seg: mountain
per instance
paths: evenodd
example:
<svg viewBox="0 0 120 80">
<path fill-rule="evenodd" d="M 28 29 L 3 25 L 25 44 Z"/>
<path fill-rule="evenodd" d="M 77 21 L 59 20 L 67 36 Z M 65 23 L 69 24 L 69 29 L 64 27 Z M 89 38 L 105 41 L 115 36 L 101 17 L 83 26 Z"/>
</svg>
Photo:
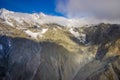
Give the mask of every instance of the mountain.
<svg viewBox="0 0 120 80">
<path fill-rule="evenodd" d="M 5 9 L 1 9 L 0 12 L 0 80 L 119 80 L 120 78 L 120 25 L 118 24 L 104 24 L 104 23 L 93 25 L 81 24 L 80 20 L 76 19 L 69 19 L 62 17 L 47 15 L 43 13 L 37 14 L 39 13 L 27 14 L 29 13 L 24 13 L 9 11 Z"/>
<path fill-rule="evenodd" d="M 85 23 L 81 22 L 83 23 L 78 22 L 81 20 L 79 19 L 69 19 L 64 17 L 56 16 L 47 15 L 43 13 L 31 13 L 33 14 L 23 13 L 17 12 L 9 11 L 3 8 L 4 9 L 0 9 L 0 18 L 4 20 L 5 22 L 6 20 L 6 23 L 12 26 L 20 26 L 18 27 L 23 26 L 21 27 L 25 26 L 23 27 L 27 26 L 24 24 L 28 24 L 29 26 L 38 25 L 38 26 L 42 24 L 52 23 L 56 23 L 60 25 L 71 27 L 74 26 L 78 27 L 86 23 L 84 22 Z"/>
</svg>

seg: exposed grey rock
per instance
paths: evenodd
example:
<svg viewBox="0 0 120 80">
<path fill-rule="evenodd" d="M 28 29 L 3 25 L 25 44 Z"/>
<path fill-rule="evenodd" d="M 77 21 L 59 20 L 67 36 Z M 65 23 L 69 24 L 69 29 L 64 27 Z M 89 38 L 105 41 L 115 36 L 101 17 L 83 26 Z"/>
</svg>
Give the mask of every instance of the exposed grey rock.
<svg viewBox="0 0 120 80">
<path fill-rule="evenodd" d="M 68 45 L 66 43 L 59 40 L 59 42 L 50 40 L 40 41 L 31 40 L 26 38 L 16 37 L 1 36 L 0 39 L 0 80 L 119 80 L 120 78 L 120 51 L 120 47 L 118 43 L 120 38 L 120 29 L 119 25 L 111 25 L 101 24 L 93 27 L 89 27 L 85 29 L 86 34 L 88 43 L 90 42 L 92 43 L 88 45 L 82 44 L 80 44 L 75 41 L 68 36 L 66 37 L 70 39 L 71 40 L 65 39 L 72 42 L 70 43 L 73 44 L 72 41 L 79 46 L 81 48 L 76 47 L 76 45 L 74 47 L 70 45 Z M 114 44 L 114 49 L 117 48 L 111 52 L 110 52 Z M 70 49 L 74 48 L 73 49 L 78 50 L 76 51 L 68 50 Z M 107 56 L 105 55 L 113 53 L 112 54 L 114 55 Z M 68 49 L 67 47 L 66 46 L 71 47 L 73 47 Z M 67 45 L 65 45 L 59 43 L 63 43 Z M 68 34 L 63 34 L 66 35 Z"/>
</svg>

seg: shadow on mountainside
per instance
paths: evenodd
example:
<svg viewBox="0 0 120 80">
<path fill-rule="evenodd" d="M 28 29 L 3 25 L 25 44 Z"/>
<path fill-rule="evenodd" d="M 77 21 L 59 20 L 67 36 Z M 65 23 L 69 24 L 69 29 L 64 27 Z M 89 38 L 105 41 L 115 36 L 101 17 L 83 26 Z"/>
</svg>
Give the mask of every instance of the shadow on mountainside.
<svg viewBox="0 0 120 80">
<path fill-rule="evenodd" d="M 25 71 L 21 68 L 24 68 L 22 67 L 23 63 L 25 66 L 24 62 L 28 62 L 26 61 L 29 60 L 31 57 L 31 60 L 33 56 L 34 58 L 34 54 L 33 54 L 34 52 L 36 56 L 37 55 L 36 52 L 39 52 L 39 45 L 38 43 L 31 40 L 26 39 L 22 38 L 15 38 L 4 36 L 0 36 L 0 80 L 21 80 L 22 76 L 21 78 L 16 74 L 20 75 L 21 74 L 20 71 L 21 71 Z M 16 76 L 13 76 L 11 75 L 16 75 L 17 78 L 18 76 L 21 79 L 12 79 L 10 78 L 14 78 Z M 15 72 L 14 71 L 18 69 L 19 71 Z M 18 59 L 22 58 L 21 59 L 21 60 Z"/>
<path fill-rule="evenodd" d="M 84 43 L 80 42 L 80 40 L 75 37 L 71 36 L 69 36 L 71 40 L 80 45 L 86 45 Z"/>
<path fill-rule="evenodd" d="M 98 60 L 102 60 L 108 51 L 109 47 L 113 44 L 119 39 L 120 39 L 120 25 L 112 24 L 113 25 L 107 24 L 101 23 L 103 24 L 100 24 L 97 26 L 90 27 L 86 28 L 86 42 L 87 42 L 93 45 L 98 45 L 98 49 L 96 55 L 96 59 Z"/>
<path fill-rule="evenodd" d="M 74 62 L 76 58 L 75 59 L 75 54 L 71 53 L 66 49 L 64 47 L 53 42 L 43 42 L 39 43 L 28 39 L 22 38 L 15 38 L 4 36 L 0 36 L 0 80 L 70 80 L 73 75 L 75 72 L 77 63 Z"/>
<path fill-rule="evenodd" d="M 71 80 L 76 76 L 78 71 L 78 77 L 79 75 L 82 77 L 77 78 L 77 77 L 73 80 L 77 80 L 88 77 L 90 75 L 93 73 L 95 68 L 96 72 L 105 66 L 104 63 L 97 61 L 103 59 L 108 51 L 109 47 L 113 44 L 114 44 L 116 40 L 120 39 L 120 27 L 116 25 L 114 25 L 108 26 L 106 29 L 105 25 L 101 24 L 93 31 L 88 31 L 87 36 L 86 38 L 88 43 L 91 43 L 91 46 L 97 45 L 98 47 L 97 51 L 96 56 L 95 56 L 97 60 L 94 60 L 96 61 L 89 64 L 85 67 L 84 65 L 83 68 L 83 69 L 79 69 L 82 64 L 86 64 L 84 62 L 80 64 L 81 59 L 83 59 L 84 60 L 82 54 L 81 55 L 78 53 L 73 53 L 69 51 L 64 47 L 54 42 L 50 41 L 40 42 L 36 42 L 32 40 L 17 37 L 15 38 L 4 36 L 0 36 L 0 80 Z M 84 71 L 86 69 L 88 69 L 88 76 L 86 76 L 86 73 Z M 72 39 L 70 39 L 77 43 L 79 44 L 76 40 Z M 90 72 L 89 74 L 89 69 L 91 69 L 91 74 Z M 82 72 L 81 74 L 81 70 L 83 70 L 84 76 Z M 87 55 L 88 59 L 89 58 L 91 57 Z M 96 65 L 95 67 L 92 65 Z M 90 30 L 89 27 L 88 30 Z M 101 67 L 98 66 L 100 65 Z"/>
<path fill-rule="evenodd" d="M 96 59 L 98 60 L 102 60 L 108 51 L 109 47 L 113 44 L 114 44 L 114 42 L 118 40 L 119 38 L 120 40 L 120 25 L 114 24 L 110 25 L 112 24 L 106 24 L 102 23 L 100 24 L 95 26 L 87 27 L 84 29 L 86 35 L 86 39 L 85 43 L 81 43 L 80 40 L 74 37 L 72 37 L 70 36 L 71 41 L 72 40 L 76 43 L 82 46 L 83 45 L 88 45 L 89 47 L 89 43 L 91 45 L 97 45 L 98 47 L 98 49 L 96 55 Z"/>
</svg>

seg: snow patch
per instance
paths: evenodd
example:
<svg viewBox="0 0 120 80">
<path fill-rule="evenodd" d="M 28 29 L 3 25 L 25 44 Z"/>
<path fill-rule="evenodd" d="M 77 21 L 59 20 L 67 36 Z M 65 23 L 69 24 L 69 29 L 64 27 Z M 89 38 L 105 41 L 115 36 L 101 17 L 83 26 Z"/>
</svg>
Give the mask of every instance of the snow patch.
<svg viewBox="0 0 120 80">
<path fill-rule="evenodd" d="M 32 38 L 37 39 L 37 38 L 39 34 L 39 32 L 33 32 L 29 30 L 26 30 L 25 33 L 32 37 Z"/>
<path fill-rule="evenodd" d="M 41 33 L 43 34 L 47 32 L 48 30 L 48 28 L 44 29 L 42 29 Z"/>
<path fill-rule="evenodd" d="M 79 38 L 77 38 L 81 41 L 79 42 L 85 43 L 86 41 L 86 34 L 81 33 Z"/>
<path fill-rule="evenodd" d="M 7 21 L 5 21 L 5 23 L 11 26 L 15 26 L 13 24 Z"/>
<path fill-rule="evenodd" d="M 86 34 L 80 33 L 76 31 L 72 30 L 74 29 L 72 28 L 69 30 L 71 34 L 72 34 L 78 39 L 79 39 L 80 42 L 85 43 L 86 39 Z"/>
<path fill-rule="evenodd" d="M 35 39 L 38 39 L 38 37 L 43 37 L 43 34 L 47 32 L 48 31 L 48 27 L 47 29 L 42 29 L 42 31 L 40 32 L 33 32 L 29 30 L 26 30 L 25 33 Z"/>
<path fill-rule="evenodd" d="M 44 35 L 48 30 L 48 28 L 44 29 L 42 29 L 39 35 L 41 37 L 43 37 L 43 33 Z"/>
<path fill-rule="evenodd" d="M 79 37 L 80 36 L 79 32 L 75 32 L 72 27 L 70 30 L 69 30 L 71 34 L 72 34 L 76 37 Z"/>
</svg>

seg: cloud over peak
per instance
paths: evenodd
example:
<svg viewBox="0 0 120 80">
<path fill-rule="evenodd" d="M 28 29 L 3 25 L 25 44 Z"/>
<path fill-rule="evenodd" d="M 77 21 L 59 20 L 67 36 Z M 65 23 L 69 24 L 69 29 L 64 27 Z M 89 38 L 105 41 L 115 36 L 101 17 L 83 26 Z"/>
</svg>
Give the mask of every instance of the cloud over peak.
<svg viewBox="0 0 120 80">
<path fill-rule="evenodd" d="M 115 21 L 120 21 L 120 8 L 119 10 L 120 6 L 120 0 L 58 0 L 57 9 L 57 11 L 62 13 L 66 15 L 68 17 L 73 17 L 71 18 L 76 17 L 80 17 L 78 18 L 82 17 L 93 18 L 100 20 L 104 20 Z"/>
</svg>

